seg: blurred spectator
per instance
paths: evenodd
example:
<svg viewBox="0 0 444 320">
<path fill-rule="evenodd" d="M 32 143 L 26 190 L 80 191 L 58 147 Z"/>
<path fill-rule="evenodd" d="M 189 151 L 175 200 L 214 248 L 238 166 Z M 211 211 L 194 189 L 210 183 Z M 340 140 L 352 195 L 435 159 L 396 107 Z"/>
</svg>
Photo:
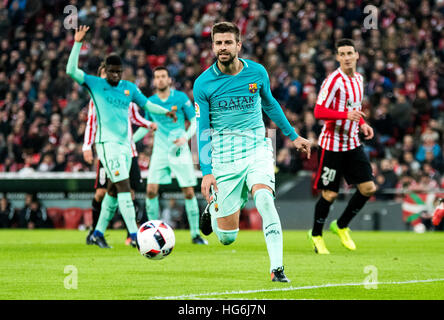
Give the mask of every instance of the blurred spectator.
<svg viewBox="0 0 444 320">
<path fill-rule="evenodd" d="M 411 103 L 407 100 L 406 96 L 398 92 L 395 96 L 397 101 L 391 105 L 389 112 L 392 119 L 393 119 L 394 125 L 398 132 L 398 136 L 403 136 L 411 128 L 413 123 L 412 119 L 413 111 Z"/>
<path fill-rule="evenodd" d="M 52 222 L 47 215 L 46 210 L 40 203 L 35 194 L 25 194 L 25 204 L 23 208 L 19 213 L 19 227 L 22 228 L 32 229 L 39 228 L 53 228 Z"/>
<path fill-rule="evenodd" d="M 389 200 L 394 198 L 394 190 L 398 182 L 398 178 L 396 174 L 392 165 L 391 161 L 387 159 L 382 159 L 380 165 L 380 169 L 376 176 L 377 191 L 374 197 L 379 200 Z"/>
<path fill-rule="evenodd" d="M 161 212 L 161 216 L 163 221 L 164 221 L 174 229 L 180 229 L 184 227 L 183 214 L 175 199 L 171 198 L 168 202 L 168 206 L 164 208 Z"/>
<path fill-rule="evenodd" d="M 7 228 L 11 227 L 16 226 L 17 222 L 17 217 L 15 211 L 15 210 L 11 205 L 11 204 L 6 197 L 2 197 L 0 200 L 0 228 Z"/>
<path fill-rule="evenodd" d="M 421 140 L 422 140 L 415 157 L 418 162 L 423 163 L 426 159 L 426 153 L 430 153 L 429 157 L 436 158 L 440 160 L 441 157 L 442 159 L 442 150 L 440 146 L 437 142 L 438 134 L 435 132 L 431 132 L 431 130 L 427 130 L 429 131 L 423 133 L 421 136 Z"/>
<path fill-rule="evenodd" d="M 263 63 L 269 74 L 272 91 L 292 125 L 303 135 L 317 141 L 322 122 L 311 118 L 322 79 L 336 69 L 334 41 L 346 36 L 354 39 L 359 53 L 358 70 L 364 77 L 364 108 L 369 124 L 375 129 L 375 138 L 363 142 L 370 159 L 379 161 L 390 156 L 399 160 L 399 175 L 419 173 L 421 164 L 427 163 L 442 176 L 443 172 L 444 83 L 443 52 L 444 44 L 442 26 L 444 11 L 443 1 L 384 1 L 378 4 L 380 15 L 378 29 L 368 30 L 362 27 L 364 16 L 362 12 L 368 1 L 289 1 L 281 2 L 259 1 L 228 1 L 212 2 L 179 0 L 170 2 L 133 0 L 127 1 L 84 0 L 78 3 L 80 23 L 91 25 L 91 36 L 81 49 L 79 67 L 93 75 L 101 60 L 110 52 L 118 52 L 124 61 L 124 78 L 135 82 L 144 94 L 151 95 L 152 68 L 164 64 L 174 77 L 174 86 L 188 94 L 191 100 L 193 83 L 197 76 L 214 62 L 210 39 L 211 25 L 222 20 L 234 21 L 240 28 L 243 42 L 242 56 Z M 15 0 L 0 2 L 0 119 L 0 171 L 17 172 L 94 170 L 94 166 L 82 162 L 81 148 L 84 126 L 82 116 L 88 94 L 86 89 L 74 83 L 65 73 L 66 64 L 73 41 L 73 32 L 63 27 L 64 18 L 62 3 L 51 1 L 34 1 Z M 311 170 L 313 164 L 289 147 L 287 138 L 278 129 L 276 136 L 277 167 L 295 174 L 302 169 Z M 137 147 L 145 156 L 139 162 L 147 168 L 152 148 L 152 136 Z M 439 134 L 432 145 L 419 137 L 429 126 Z M 273 123 L 265 116 L 266 125 L 273 129 Z"/>
</svg>

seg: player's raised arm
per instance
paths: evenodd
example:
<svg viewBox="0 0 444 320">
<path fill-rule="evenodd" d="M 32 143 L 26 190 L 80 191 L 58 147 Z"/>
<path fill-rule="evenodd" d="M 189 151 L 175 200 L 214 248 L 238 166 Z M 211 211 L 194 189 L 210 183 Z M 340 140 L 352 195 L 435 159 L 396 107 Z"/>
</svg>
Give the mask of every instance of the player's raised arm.
<svg viewBox="0 0 444 320">
<path fill-rule="evenodd" d="M 89 29 L 89 26 L 80 26 L 76 31 L 74 37 L 75 42 L 71 51 L 68 61 L 66 69 L 66 73 L 77 82 L 82 85 L 84 82 L 85 73 L 80 69 L 79 70 L 78 65 L 79 55 L 82 44 L 83 39 L 86 33 Z"/>
</svg>

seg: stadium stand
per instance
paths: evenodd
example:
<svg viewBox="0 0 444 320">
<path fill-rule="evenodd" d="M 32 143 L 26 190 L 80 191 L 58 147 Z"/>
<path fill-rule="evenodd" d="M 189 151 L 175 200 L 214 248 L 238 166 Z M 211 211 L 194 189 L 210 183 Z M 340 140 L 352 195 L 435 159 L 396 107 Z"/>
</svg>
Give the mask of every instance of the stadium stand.
<svg viewBox="0 0 444 320">
<path fill-rule="evenodd" d="M 64 6 L 71 4 L 78 9 L 79 24 L 86 24 L 92 27 L 87 44 L 81 49 L 80 66 L 93 75 L 106 53 L 116 52 L 122 56 L 125 64 L 124 78 L 135 82 L 147 96 L 151 94 L 152 68 L 165 64 L 175 80 L 175 86 L 192 97 L 192 85 L 197 76 L 213 63 L 210 42 L 210 31 L 213 23 L 223 20 L 234 21 L 242 30 L 243 46 L 242 56 L 263 63 L 269 73 L 273 95 L 278 99 L 291 122 L 303 136 L 309 137 L 315 145 L 322 123 L 313 118 L 313 109 L 322 79 L 335 68 L 334 41 L 345 36 L 354 39 L 360 54 L 357 71 L 365 77 L 365 94 L 364 107 L 369 124 L 375 129 L 375 137 L 366 143 L 366 151 L 370 157 L 380 190 L 407 187 L 414 189 L 421 185 L 444 187 L 444 139 L 444 0 L 390 1 L 260 1 L 256 0 L 184 1 L 131 0 L 127 1 L 64 1 L 0 0 L 0 172 L 94 171 L 94 167 L 84 163 L 81 148 L 87 113 L 88 93 L 68 78 L 64 70 L 73 41 L 73 31 L 64 28 Z M 278 129 L 276 139 L 277 170 L 295 174 L 301 170 L 315 171 L 317 164 L 316 148 L 310 161 L 300 156 Z M 378 24 L 376 29 L 365 29 L 363 8 L 370 4 L 378 9 Z M 152 144 L 152 137 L 146 137 L 141 148 L 141 166 L 146 167 Z M 265 118 L 267 126 L 272 129 L 276 126 Z M 387 198 L 382 191 L 376 197 Z"/>
</svg>

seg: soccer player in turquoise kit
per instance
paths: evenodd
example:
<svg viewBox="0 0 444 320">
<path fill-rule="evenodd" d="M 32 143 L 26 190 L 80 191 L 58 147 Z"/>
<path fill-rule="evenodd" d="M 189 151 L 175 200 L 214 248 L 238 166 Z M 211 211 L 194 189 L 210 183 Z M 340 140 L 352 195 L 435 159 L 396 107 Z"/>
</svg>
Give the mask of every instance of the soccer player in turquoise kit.
<svg viewBox="0 0 444 320">
<path fill-rule="evenodd" d="M 195 82 L 193 87 L 197 124 L 197 132 L 200 164 L 203 176 L 201 190 L 209 205 L 202 216 L 201 226 L 202 232 L 206 235 L 214 231 L 222 244 L 228 245 L 234 242 L 239 230 L 239 216 L 248 199 L 248 191 L 252 194 L 256 207 L 261 215 L 264 235 L 270 260 L 271 281 L 290 282 L 284 273 L 283 258 L 283 240 L 280 219 L 274 204 L 274 192 L 275 184 L 273 152 L 270 139 L 265 137 L 265 128 L 262 116 L 262 109 L 292 141 L 297 150 L 305 152 L 310 158 L 310 142 L 297 134 L 286 118 L 279 104 L 272 96 L 267 72 L 263 66 L 250 60 L 238 58 L 238 54 L 242 45 L 238 27 L 228 22 L 219 22 L 212 27 L 212 49 L 217 58 L 216 62 L 200 75 Z"/>
<path fill-rule="evenodd" d="M 159 218 L 159 201 L 158 196 L 159 184 L 172 184 L 171 173 L 174 173 L 185 198 L 185 208 L 190 228 L 192 243 L 197 244 L 207 244 L 207 241 L 200 236 L 199 225 L 199 209 L 197 200 L 194 193 L 194 188 L 197 184 L 192 157 L 188 142 L 196 132 L 196 121 L 194 107 L 186 94 L 171 87 L 172 80 L 167 69 L 163 67 L 158 67 L 153 70 L 153 84 L 157 93 L 147 99 L 153 103 L 169 110 L 176 109 L 177 122 L 173 121 L 164 115 L 153 114 L 148 117 L 158 125 L 154 140 L 154 144 L 147 179 L 147 194 L 146 203 L 148 220 L 155 220 Z M 139 141 L 149 130 L 141 126 L 134 134 L 134 142 Z M 185 131 L 185 122 L 186 118 L 191 123 Z"/>
<path fill-rule="evenodd" d="M 106 242 L 103 235 L 110 220 L 118 206 L 121 212 L 132 239 L 135 243 L 138 228 L 136 223 L 135 212 L 130 190 L 129 173 L 131 162 L 131 156 L 130 143 L 128 137 L 128 110 L 130 102 L 134 102 L 149 112 L 167 114 L 175 119 L 175 113 L 160 107 L 151 105 L 135 84 L 121 79 L 122 73 L 122 63 L 119 56 L 111 53 L 105 60 L 106 79 L 90 75 L 78 68 L 79 53 L 82 45 L 82 41 L 89 27 L 81 25 L 76 31 L 74 37 L 75 42 L 69 57 L 66 69 L 67 74 L 88 90 L 96 108 L 97 116 L 97 131 L 95 141 L 96 148 L 99 158 L 105 168 L 108 178 L 112 181 L 108 185 L 107 192 L 103 200 L 100 217 L 92 238 L 93 242 L 102 248 L 110 248 Z M 155 129 L 155 125 L 147 120 L 146 126 Z"/>
</svg>

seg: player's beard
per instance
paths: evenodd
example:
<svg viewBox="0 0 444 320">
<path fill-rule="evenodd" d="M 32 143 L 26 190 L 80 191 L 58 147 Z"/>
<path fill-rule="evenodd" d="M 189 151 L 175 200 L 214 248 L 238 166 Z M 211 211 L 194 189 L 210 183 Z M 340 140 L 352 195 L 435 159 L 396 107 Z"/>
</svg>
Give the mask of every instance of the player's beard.
<svg viewBox="0 0 444 320">
<path fill-rule="evenodd" d="M 222 64 L 222 65 L 227 66 L 231 65 L 233 62 L 235 58 L 235 56 L 229 52 L 224 52 L 224 54 L 228 54 L 229 55 L 229 59 L 224 61 L 221 61 L 219 58 L 219 57 L 221 54 L 220 52 L 217 56 L 218 61 Z"/>
<path fill-rule="evenodd" d="M 160 92 L 164 92 L 168 90 L 167 89 L 170 87 L 167 85 L 166 85 L 162 87 L 157 87 L 157 89 L 156 90 Z"/>
</svg>

